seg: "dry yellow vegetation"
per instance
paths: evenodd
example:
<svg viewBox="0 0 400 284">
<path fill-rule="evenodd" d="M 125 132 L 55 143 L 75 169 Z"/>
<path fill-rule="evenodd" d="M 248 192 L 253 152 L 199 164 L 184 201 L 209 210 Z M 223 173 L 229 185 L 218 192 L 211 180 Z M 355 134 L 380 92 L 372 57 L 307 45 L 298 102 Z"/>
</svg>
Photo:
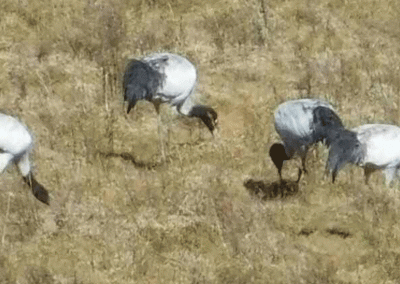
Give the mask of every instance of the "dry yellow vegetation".
<svg viewBox="0 0 400 284">
<path fill-rule="evenodd" d="M 395 0 L 327 0 L 321 1 L 279 0 L 40 0 L 1 0 L 0 5 L 0 108 L 24 121 L 34 133 L 36 142 L 33 158 L 37 179 L 51 191 L 52 203 L 49 208 L 36 201 L 15 168 L 11 166 L 0 178 L 0 283 L 374 283 L 400 283 L 400 195 L 397 189 L 384 188 L 381 174 L 373 174 L 369 186 L 363 185 L 362 170 L 351 166 L 342 171 L 334 185 L 322 178 L 327 150 L 320 146 L 308 158 L 309 172 L 297 187 L 289 182 L 285 193 L 276 188 L 277 174 L 268 156 L 268 147 L 277 139 L 272 120 L 273 109 L 287 99 L 314 97 L 326 99 L 334 105 L 348 128 L 369 122 L 400 123 L 400 54 L 400 2 Z M 166 125 L 168 155 L 166 164 L 159 163 L 156 115 L 152 105 L 146 102 L 139 103 L 128 117 L 122 103 L 121 77 L 127 59 L 159 51 L 181 53 L 197 65 L 199 76 L 197 91 L 200 99 L 219 111 L 220 137 L 213 139 L 207 129 L 195 121 L 177 116 L 167 106 L 162 108 L 162 118 Z M 288 181 L 297 179 L 296 160 L 286 163 L 284 172 Z M 272 191 L 263 194 L 262 187 Z"/>
</svg>

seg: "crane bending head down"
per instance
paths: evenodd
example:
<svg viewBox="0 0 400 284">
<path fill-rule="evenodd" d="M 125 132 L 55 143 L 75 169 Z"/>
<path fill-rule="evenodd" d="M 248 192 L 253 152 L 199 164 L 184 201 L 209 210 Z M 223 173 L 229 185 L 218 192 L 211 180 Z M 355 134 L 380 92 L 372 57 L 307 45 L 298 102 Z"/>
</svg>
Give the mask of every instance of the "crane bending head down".
<svg viewBox="0 0 400 284">
<path fill-rule="evenodd" d="M 33 146 L 33 140 L 32 136 L 26 127 L 20 121 L 13 117 L 2 113 L 0 113 L 0 173 L 2 173 L 10 163 L 15 163 L 22 175 L 24 181 L 31 189 L 34 196 L 40 201 L 48 205 L 50 202 L 49 192 L 35 178 L 32 172 L 29 157 L 30 151 Z"/>
<path fill-rule="evenodd" d="M 285 160 L 289 160 L 297 154 L 301 159 L 303 168 L 299 170 L 299 181 L 302 172 L 306 172 L 305 163 L 308 149 L 311 145 L 322 142 L 329 146 L 331 154 L 327 164 L 327 170 L 335 173 L 348 161 L 354 161 L 353 154 L 344 157 L 340 152 L 347 152 L 347 149 L 342 148 L 345 144 L 354 149 L 356 148 L 351 145 L 357 144 L 357 140 L 352 132 L 345 129 L 341 120 L 329 103 L 316 99 L 300 99 L 286 102 L 278 106 L 275 115 L 275 127 L 283 142 L 273 144 L 270 149 L 269 153 L 272 160 L 278 171 L 279 176 L 282 181 L 282 167 Z"/>
<path fill-rule="evenodd" d="M 192 98 L 197 80 L 197 74 L 195 66 L 185 58 L 177 54 L 165 53 L 157 53 L 139 60 L 132 60 L 128 63 L 125 71 L 123 83 L 124 91 L 124 101 L 128 102 L 127 112 L 129 113 L 139 100 L 146 100 L 153 103 L 158 113 L 160 103 L 166 103 L 177 108 L 180 113 L 187 116 L 200 118 L 212 134 L 215 129 L 217 124 L 217 112 L 211 107 L 199 104 L 193 104 Z"/>
</svg>

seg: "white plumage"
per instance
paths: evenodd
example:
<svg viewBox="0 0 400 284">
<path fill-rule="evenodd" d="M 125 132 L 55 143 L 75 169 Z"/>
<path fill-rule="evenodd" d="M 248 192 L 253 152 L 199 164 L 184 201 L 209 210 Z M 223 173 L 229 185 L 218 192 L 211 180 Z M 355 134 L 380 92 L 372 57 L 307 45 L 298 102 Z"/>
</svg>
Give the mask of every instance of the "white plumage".
<svg viewBox="0 0 400 284">
<path fill-rule="evenodd" d="M 357 137 L 361 144 L 362 154 L 359 158 L 358 165 L 364 168 L 365 178 L 365 182 L 368 183 L 368 180 L 371 174 L 376 170 L 382 169 L 384 172 L 386 180 L 386 185 L 390 185 L 398 173 L 400 166 L 400 128 L 394 125 L 378 124 L 367 124 L 353 129 L 353 131 L 357 133 Z"/>
<path fill-rule="evenodd" d="M 16 118 L 0 113 L 0 173 L 2 173 L 10 162 L 14 162 L 17 166 L 22 175 L 24 180 L 31 188 L 36 198 L 44 203 L 49 204 L 49 198 L 47 190 L 40 184 L 36 181 L 32 174 L 29 159 L 29 153 L 33 145 L 33 139 L 27 128 L 19 121 Z"/>
<path fill-rule="evenodd" d="M 175 54 L 165 53 L 159 53 L 144 58 L 142 61 L 148 64 L 152 68 L 162 74 L 162 82 L 158 87 L 152 97 L 152 101 L 156 101 L 158 100 L 162 103 L 168 103 L 173 106 L 177 106 L 179 111 L 184 115 L 188 115 L 192 107 L 192 102 L 189 98 L 194 91 L 197 79 L 197 72 L 193 64 L 183 57 Z"/>
<path fill-rule="evenodd" d="M 293 158 L 296 154 L 301 158 L 303 171 L 306 171 L 305 166 L 306 157 L 309 147 L 314 144 L 327 138 L 322 128 L 333 120 L 336 120 L 341 125 L 340 119 L 336 115 L 332 106 L 327 102 L 316 99 L 300 99 L 286 102 L 278 106 L 275 112 L 275 128 L 282 140 L 282 143 L 276 143 L 271 146 L 270 151 L 270 156 L 278 170 L 279 177 L 282 180 L 281 172 L 284 161 Z M 301 176 L 302 170 L 300 168 L 298 180 Z"/>
</svg>

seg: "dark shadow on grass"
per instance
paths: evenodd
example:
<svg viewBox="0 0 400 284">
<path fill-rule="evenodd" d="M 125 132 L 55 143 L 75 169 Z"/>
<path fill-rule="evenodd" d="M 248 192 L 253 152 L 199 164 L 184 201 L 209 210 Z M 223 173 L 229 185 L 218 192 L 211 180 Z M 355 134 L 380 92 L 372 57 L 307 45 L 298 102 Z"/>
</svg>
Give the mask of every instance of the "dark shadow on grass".
<svg viewBox="0 0 400 284">
<path fill-rule="evenodd" d="M 307 237 L 315 232 L 317 230 L 314 228 L 309 228 L 305 227 L 307 228 L 302 228 L 300 232 L 299 231 L 299 235 L 302 235 Z"/>
<path fill-rule="evenodd" d="M 175 143 L 175 145 L 182 147 L 183 146 L 196 146 L 200 145 L 206 141 L 208 140 L 203 138 L 199 138 L 193 141 L 179 143 Z"/>
<path fill-rule="evenodd" d="M 281 181 L 269 182 L 262 180 L 247 179 L 244 183 L 244 185 L 249 192 L 255 196 L 259 196 L 263 200 L 268 200 L 278 198 L 286 198 L 294 195 L 298 192 L 299 186 L 298 182 L 292 181 Z"/>
<path fill-rule="evenodd" d="M 345 239 L 350 236 L 351 236 L 351 233 L 346 229 L 334 227 L 326 230 L 329 234 L 334 235 L 336 235 L 344 239 Z"/>
<path fill-rule="evenodd" d="M 99 151 L 98 154 L 106 158 L 115 157 L 124 159 L 124 160 L 132 162 L 135 166 L 135 167 L 149 169 L 154 169 L 161 165 L 160 163 L 150 162 L 146 162 L 137 160 L 132 154 L 126 152 L 118 153 L 110 152 L 106 153 L 106 152 Z"/>
</svg>

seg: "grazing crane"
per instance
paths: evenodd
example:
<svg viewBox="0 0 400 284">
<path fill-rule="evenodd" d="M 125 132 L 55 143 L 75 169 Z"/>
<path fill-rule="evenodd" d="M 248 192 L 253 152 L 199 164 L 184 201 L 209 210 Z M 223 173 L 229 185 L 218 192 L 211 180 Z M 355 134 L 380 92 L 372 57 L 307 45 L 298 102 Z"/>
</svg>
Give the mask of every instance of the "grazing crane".
<svg viewBox="0 0 400 284">
<path fill-rule="evenodd" d="M 160 139 L 162 153 L 165 160 L 165 155 L 162 142 L 160 124 L 161 124 L 159 111 L 161 103 L 167 103 L 176 107 L 179 113 L 191 117 L 198 117 L 203 121 L 212 135 L 217 123 L 217 114 L 215 110 L 208 106 L 200 105 L 194 105 L 190 97 L 194 92 L 196 82 L 197 78 L 196 69 L 193 64 L 183 57 L 175 54 L 167 53 L 156 53 L 142 59 L 138 60 L 133 59 L 127 64 L 124 76 L 123 84 L 124 92 L 124 101 L 128 102 L 127 114 L 132 109 L 139 100 L 146 100 L 152 102 L 158 115 L 158 131 Z"/>
<path fill-rule="evenodd" d="M 352 129 L 352 133 L 357 137 L 358 143 L 351 143 L 351 139 L 341 137 L 338 141 L 337 149 L 331 149 L 328 160 L 328 167 L 332 175 L 333 181 L 338 172 L 345 164 L 350 163 L 356 164 L 364 168 L 365 182 L 367 185 L 370 176 L 375 170 L 383 169 L 385 176 L 385 182 L 387 186 L 391 186 L 393 179 L 397 176 L 400 165 L 400 128 L 394 125 L 378 124 L 368 124 Z"/>
<path fill-rule="evenodd" d="M 298 181 L 300 180 L 303 171 L 307 173 L 305 165 L 307 152 L 310 146 L 319 142 L 324 142 L 329 146 L 336 137 L 331 130 L 341 129 L 344 128 L 340 119 L 335 112 L 332 106 L 327 102 L 316 99 L 300 99 L 286 102 L 278 106 L 275 112 L 275 128 L 282 140 L 282 143 L 274 143 L 270 148 L 269 154 L 278 171 L 280 180 L 282 181 L 282 168 L 284 160 L 289 160 L 297 154 L 301 159 L 303 169 L 299 168 Z"/>
<path fill-rule="evenodd" d="M 31 188 L 34 196 L 40 201 L 48 205 L 49 205 L 50 200 L 48 192 L 41 184 L 37 182 L 32 173 L 29 158 L 29 153 L 33 145 L 33 139 L 27 128 L 22 123 L 12 116 L 0 113 L 0 173 L 2 173 L 10 162 L 13 162 L 17 165 L 25 183 Z"/>
</svg>

